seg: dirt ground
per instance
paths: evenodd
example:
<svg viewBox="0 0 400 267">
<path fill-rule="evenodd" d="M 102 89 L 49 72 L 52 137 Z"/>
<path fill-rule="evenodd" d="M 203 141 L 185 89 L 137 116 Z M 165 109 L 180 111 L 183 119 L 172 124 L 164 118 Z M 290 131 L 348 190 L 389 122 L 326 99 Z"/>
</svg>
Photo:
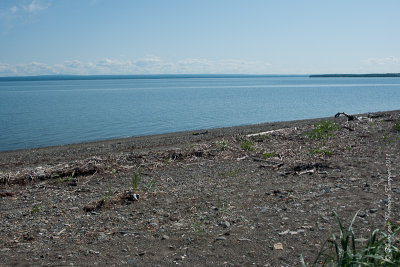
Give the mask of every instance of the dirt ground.
<svg viewBox="0 0 400 267">
<path fill-rule="evenodd" d="M 346 227 L 359 209 L 354 226 L 358 244 L 363 245 L 373 229 L 385 229 L 385 212 L 390 212 L 390 222 L 399 223 L 400 186 L 399 182 L 400 150 L 400 132 L 396 127 L 400 122 L 400 110 L 359 115 L 349 122 L 345 116 L 298 121 L 274 123 L 142 137 L 0 153 L 0 264 L 15 266 L 34 265 L 170 266 L 300 266 L 300 253 L 308 263 L 314 260 L 326 239 L 338 231 L 337 219 L 331 213 L 336 210 Z M 340 125 L 329 137 L 310 136 L 317 123 L 328 119 Z"/>
</svg>

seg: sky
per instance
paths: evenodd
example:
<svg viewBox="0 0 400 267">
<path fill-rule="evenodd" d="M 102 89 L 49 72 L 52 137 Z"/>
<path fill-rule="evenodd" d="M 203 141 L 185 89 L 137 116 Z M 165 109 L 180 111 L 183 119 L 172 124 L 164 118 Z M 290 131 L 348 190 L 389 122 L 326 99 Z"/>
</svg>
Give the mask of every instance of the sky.
<svg viewBox="0 0 400 267">
<path fill-rule="evenodd" d="M 332 73 L 375 73 L 400 72 L 400 0 L 337 0 L 333 1 L 307 0 L 153 0 L 0 0 L 0 76 L 14 76 L 68 74 L 88 75 L 109 74 L 309 74 Z"/>
</svg>

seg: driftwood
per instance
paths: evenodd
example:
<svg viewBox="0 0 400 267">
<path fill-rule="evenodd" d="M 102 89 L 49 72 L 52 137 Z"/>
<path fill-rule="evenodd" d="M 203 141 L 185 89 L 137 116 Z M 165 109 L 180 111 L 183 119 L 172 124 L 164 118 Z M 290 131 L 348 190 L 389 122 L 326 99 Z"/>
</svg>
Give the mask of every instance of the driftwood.
<svg viewBox="0 0 400 267">
<path fill-rule="evenodd" d="M 204 135 L 210 133 L 207 131 L 203 131 L 205 132 L 197 132 L 192 134 L 196 136 L 199 135 Z"/>
<path fill-rule="evenodd" d="M 297 129 L 297 127 L 292 127 L 294 128 L 285 128 L 274 130 L 273 130 L 262 132 L 251 134 L 246 135 L 246 137 L 253 137 L 265 135 L 278 132 L 283 132 L 296 131 Z"/>
<path fill-rule="evenodd" d="M 348 121 L 352 121 L 357 119 L 357 117 L 353 115 L 346 114 L 345 112 L 339 112 L 333 117 L 337 118 L 341 116 L 339 115 L 342 115 L 346 116 Z"/>
</svg>

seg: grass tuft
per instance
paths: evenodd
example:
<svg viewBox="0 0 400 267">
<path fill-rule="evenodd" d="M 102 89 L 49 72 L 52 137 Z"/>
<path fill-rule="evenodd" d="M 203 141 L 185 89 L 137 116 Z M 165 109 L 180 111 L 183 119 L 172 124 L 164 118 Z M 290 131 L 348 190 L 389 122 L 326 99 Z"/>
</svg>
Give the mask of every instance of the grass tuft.
<svg viewBox="0 0 400 267">
<path fill-rule="evenodd" d="M 393 130 L 399 132 L 400 132 L 400 120 L 398 120 L 394 123 L 393 128 Z"/>
<path fill-rule="evenodd" d="M 140 182 L 141 180 L 141 176 L 139 172 L 135 172 L 132 176 L 131 181 L 131 187 L 133 191 L 137 190 Z"/>
<path fill-rule="evenodd" d="M 327 120 L 314 124 L 314 128 L 311 132 L 306 134 L 309 138 L 321 140 L 324 140 L 334 136 L 334 132 L 340 129 L 340 127 L 335 123 L 331 121 Z"/>
<path fill-rule="evenodd" d="M 266 152 L 262 154 L 261 157 L 261 158 L 266 159 L 268 159 L 276 156 L 274 152 Z"/>
<path fill-rule="evenodd" d="M 250 151 L 254 151 L 254 143 L 252 141 L 248 140 L 244 140 L 241 144 L 240 146 L 243 150 Z"/>
<path fill-rule="evenodd" d="M 353 228 L 353 224 L 357 216 L 358 211 L 354 216 L 347 230 L 346 231 L 339 217 L 335 211 L 333 214 L 337 219 L 339 226 L 339 237 L 333 234 L 331 238 L 326 241 L 323 246 L 312 266 L 336 266 L 340 267 L 355 266 L 400 266 L 400 249 L 394 245 L 394 236 L 400 231 L 398 227 L 392 231 L 391 235 L 386 234 L 377 229 L 372 232 L 366 245 L 364 248 L 357 248 Z M 300 262 L 303 267 L 307 266 L 302 255 L 300 255 Z"/>
</svg>

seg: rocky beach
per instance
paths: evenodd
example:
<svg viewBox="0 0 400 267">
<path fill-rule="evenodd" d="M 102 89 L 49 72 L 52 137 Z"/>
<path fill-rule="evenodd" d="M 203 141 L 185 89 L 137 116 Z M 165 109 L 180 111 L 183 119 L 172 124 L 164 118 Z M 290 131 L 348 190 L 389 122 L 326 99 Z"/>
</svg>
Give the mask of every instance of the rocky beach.
<svg viewBox="0 0 400 267">
<path fill-rule="evenodd" d="M 390 213 L 389 221 L 399 225 L 400 184 L 398 180 L 400 161 L 400 110 L 347 116 L 340 114 L 326 118 L 194 131 L 25 150 L 0 152 L 0 264 L 7 266 L 87 266 L 96 265 L 105 266 L 299 266 L 301 253 L 309 264 L 314 261 L 326 240 L 338 232 L 338 222 L 331 212 L 336 211 L 344 224 L 348 225 L 358 210 L 354 226 L 357 244 L 362 245 L 374 229 L 385 229 L 385 213 Z"/>
</svg>

